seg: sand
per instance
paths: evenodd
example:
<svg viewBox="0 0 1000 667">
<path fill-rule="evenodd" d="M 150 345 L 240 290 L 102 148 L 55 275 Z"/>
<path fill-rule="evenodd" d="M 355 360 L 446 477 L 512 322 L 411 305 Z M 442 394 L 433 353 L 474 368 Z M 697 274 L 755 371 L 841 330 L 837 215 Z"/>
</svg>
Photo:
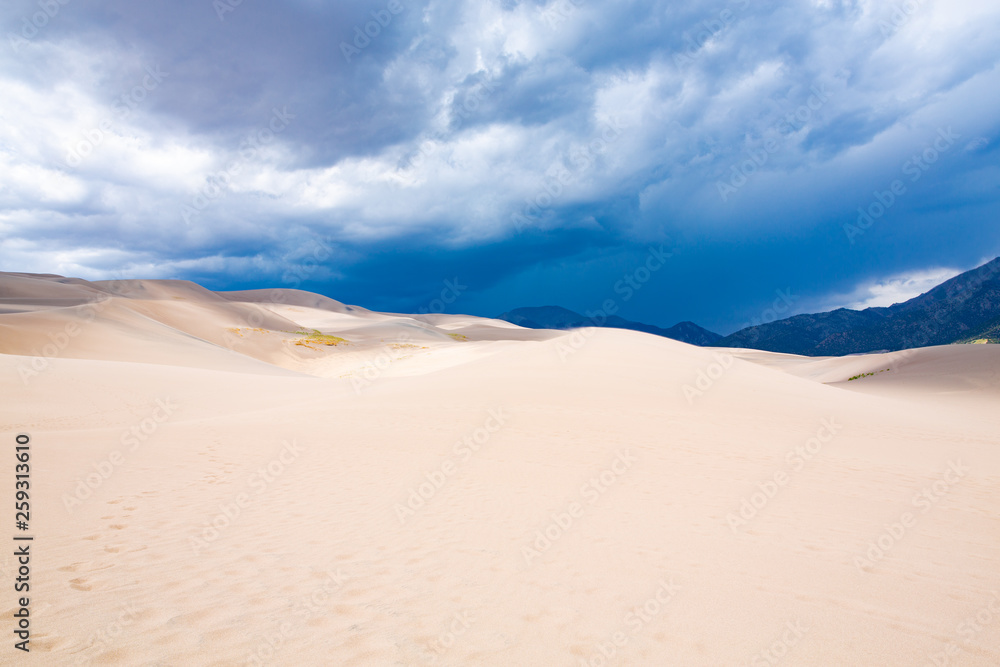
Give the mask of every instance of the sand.
<svg viewBox="0 0 1000 667">
<path fill-rule="evenodd" d="M 3 392 L 4 492 L 12 509 L 15 434 L 31 437 L 31 656 L 13 649 L 15 594 L 9 586 L 0 603 L 8 628 L 0 662 L 54 665 L 997 665 L 1000 659 L 1000 348 L 988 345 L 939 347 L 891 354 L 815 359 L 753 351 L 703 348 L 624 330 L 533 331 L 476 316 L 380 314 L 293 289 L 217 294 L 182 281 L 95 282 L 0 273 L 0 384 Z M 10 547 L 0 565 L 8 582 L 18 569 Z"/>
</svg>

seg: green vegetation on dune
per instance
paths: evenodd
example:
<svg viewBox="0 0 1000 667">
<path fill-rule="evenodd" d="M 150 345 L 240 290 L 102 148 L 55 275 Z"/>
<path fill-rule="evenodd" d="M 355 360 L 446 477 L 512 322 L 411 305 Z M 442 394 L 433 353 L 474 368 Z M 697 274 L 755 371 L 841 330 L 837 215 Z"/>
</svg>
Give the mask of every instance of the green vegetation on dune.
<svg viewBox="0 0 1000 667">
<path fill-rule="evenodd" d="M 309 347 L 313 344 L 321 345 L 334 346 L 341 344 L 347 344 L 350 342 L 340 337 L 321 333 L 319 330 L 313 329 L 309 331 L 301 330 L 293 332 L 288 332 L 306 337 L 295 342 L 294 344 Z"/>
<path fill-rule="evenodd" d="M 879 373 L 886 372 L 892 370 L 887 368 L 888 369 L 878 370 L 878 371 L 859 374 L 852 377 L 848 378 L 848 381 L 851 381 L 868 377 L 873 376 Z"/>
</svg>

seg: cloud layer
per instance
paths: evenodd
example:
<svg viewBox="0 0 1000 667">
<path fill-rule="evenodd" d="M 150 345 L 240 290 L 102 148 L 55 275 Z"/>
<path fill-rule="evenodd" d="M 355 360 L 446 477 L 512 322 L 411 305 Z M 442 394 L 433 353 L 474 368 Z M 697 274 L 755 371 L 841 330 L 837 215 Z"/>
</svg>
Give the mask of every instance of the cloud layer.
<svg viewBox="0 0 1000 667">
<path fill-rule="evenodd" d="M 312 0 L 268 4 L 220 0 L 82 3 L 72 0 L 6 3 L 0 14 L 6 44 L 0 45 L 0 261 L 7 270 L 51 272 L 94 278 L 117 276 L 183 277 L 224 289 L 289 283 L 288 269 L 308 262 L 299 285 L 375 308 L 418 309 L 454 277 L 471 287 L 453 309 L 491 315 L 516 306 L 556 303 L 581 310 L 598 306 L 655 243 L 675 248 L 673 260 L 622 306 L 625 316 L 664 325 L 688 318 L 725 333 L 769 306 L 777 289 L 797 291 L 799 312 L 902 274 L 973 265 L 1000 252 L 998 225 L 1000 110 L 1000 7 L 985 1 L 836 2 L 698 2 L 365 2 L 336 7 Z M 862 296 L 838 305 L 868 303 Z"/>
</svg>

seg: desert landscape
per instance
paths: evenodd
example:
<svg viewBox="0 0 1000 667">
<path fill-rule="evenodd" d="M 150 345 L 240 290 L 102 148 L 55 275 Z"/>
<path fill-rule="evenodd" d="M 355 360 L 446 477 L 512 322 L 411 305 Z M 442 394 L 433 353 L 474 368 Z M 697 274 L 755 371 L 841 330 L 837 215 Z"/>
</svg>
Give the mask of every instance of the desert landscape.
<svg viewBox="0 0 1000 667">
<path fill-rule="evenodd" d="M 534 330 L 478 316 L 382 314 L 307 292 L 285 289 L 215 293 L 190 282 L 166 280 L 87 281 L 50 275 L 0 273 L 0 352 L 6 480 L 14 480 L 16 436 L 31 438 L 31 663 L 49 665 L 859 665 L 997 665 L 1000 659 L 1000 353 L 997 345 L 956 345 L 841 357 L 803 357 L 753 350 L 699 347 L 644 333 L 616 329 Z M 6 581 L 18 573 L 18 560 L 11 552 L 0 561 Z M 3 599 L 7 619 L 18 612 L 10 594 Z"/>
<path fill-rule="evenodd" d="M 0 5 L 0 491 L 8 533 L 0 558 L 3 667 L 1000 667 L 1000 6 L 997 1 L 503 0 L 192 0 L 4 0 Z"/>
</svg>

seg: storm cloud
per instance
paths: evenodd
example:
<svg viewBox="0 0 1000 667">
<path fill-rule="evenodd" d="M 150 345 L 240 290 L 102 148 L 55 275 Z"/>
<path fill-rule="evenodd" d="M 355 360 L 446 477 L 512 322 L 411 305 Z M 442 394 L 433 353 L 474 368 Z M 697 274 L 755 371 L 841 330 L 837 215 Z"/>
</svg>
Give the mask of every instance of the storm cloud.
<svg viewBox="0 0 1000 667">
<path fill-rule="evenodd" d="M 950 275 L 1000 254 L 1000 69 L 1000 6 L 975 0 L 733 2 L 449 1 L 378 0 L 371 2 L 212 0 L 150 1 L 13 0 L 0 8 L 0 262 L 5 270 L 56 273 L 94 279 L 126 276 L 194 279 L 214 289 L 293 285 L 376 309 L 417 310 L 455 278 L 468 287 L 451 310 L 491 316 L 518 306 L 556 304 L 582 311 L 613 295 L 615 282 L 641 264 L 650 246 L 672 248 L 672 259 L 622 306 L 622 316 L 666 327 L 686 318 L 725 334 L 769 308 L 778 289 L 796 293 L 795 313 L 821 307 L 879 305 L 925 285 L 927 276 Z"/>
</svg>

